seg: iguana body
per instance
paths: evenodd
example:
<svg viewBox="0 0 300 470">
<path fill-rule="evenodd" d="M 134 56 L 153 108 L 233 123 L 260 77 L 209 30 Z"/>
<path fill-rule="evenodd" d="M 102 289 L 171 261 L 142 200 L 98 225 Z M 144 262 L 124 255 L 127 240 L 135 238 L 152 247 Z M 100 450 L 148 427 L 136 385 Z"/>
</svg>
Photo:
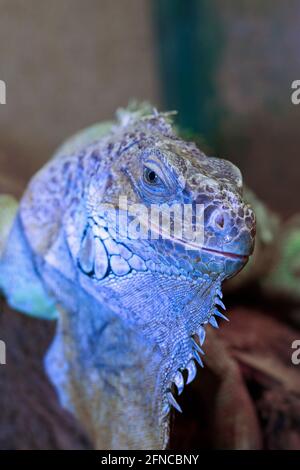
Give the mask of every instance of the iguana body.
<svg viewBox="0 0 300 470">
<path fill-rule="evenodd" d="M 207 157 L 192 143 L 181 140 L 176 134 L 167 117 L 156 112 L 133 112 L 124 110 L 117 123 L 97 127 L 78 135 L 59 149 L 55 156 L 31 181 L 22 199 L 0 262 L 0 287 L 13 307 L 30 314 L 48 318 L 58 317 L 57 333 L 46 359 L 46 369 L 58 392 L 61 402 L 78 417 L 92 438 L 97 448 L 119 449 L 132 448 L 158 449 L 167 447 L 169 432 L 169 416 L 172 405 L 178 409 L 174 384 L 180 394 L 185 386 L 182 371 L 187 370 L 187 384 L 196 376 L 195 362 L 202 364 L 200 344 L 204 342 L 206 324 L 217 326 L 216 316 L 223 316 L 217 308 L 223 307 L 221 289 L 223 280 L 232 276 L 243 267 L 252 251 L 255 232 L 254 215 L 249 206 L 243 202 L 241 174 L 235 166 L 223 160 Z M 179 205 L 204 205 L 204 243 L 198 246 L 185 239 L 164 239 L 157 237 L 146 239 L 120 238 L 111 224 L 114 213 L 121 214 L 118 204 L 119 198 L 126 195 L 130 204 L 138 203 L 149 209 L 152 204 Z M 103 203 L 109 204 L 112 209 L 104 210 Z"/>
</svg>

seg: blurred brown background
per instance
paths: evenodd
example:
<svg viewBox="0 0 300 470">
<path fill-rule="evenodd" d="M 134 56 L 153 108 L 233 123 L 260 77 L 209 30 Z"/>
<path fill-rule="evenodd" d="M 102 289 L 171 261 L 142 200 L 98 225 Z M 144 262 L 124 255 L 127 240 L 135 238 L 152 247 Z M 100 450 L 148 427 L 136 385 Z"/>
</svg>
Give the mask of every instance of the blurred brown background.
<svg viewBox="0 0 300 470">
<path fill-rule="evenodd" d="M 81 128 L 98 121 L 111 118 L 118 107 L 127 105 L 129 99 L 133 97 L 158 102 L 158 86 L 154 55 L 154 43 L 151 25 L 150 2 L 146 0 L 113 1 L 109 0 L 53 0 L 49 1 L 31 0 L 0 0 L 0 77 L 7 84 L 7 104 L 0 107 L 0 174 L 2 183 L 9 192 L 9 186 L 2 178 L 27 180 L 50 156 L 54 149 L 67 137 Z"/>
</svg>

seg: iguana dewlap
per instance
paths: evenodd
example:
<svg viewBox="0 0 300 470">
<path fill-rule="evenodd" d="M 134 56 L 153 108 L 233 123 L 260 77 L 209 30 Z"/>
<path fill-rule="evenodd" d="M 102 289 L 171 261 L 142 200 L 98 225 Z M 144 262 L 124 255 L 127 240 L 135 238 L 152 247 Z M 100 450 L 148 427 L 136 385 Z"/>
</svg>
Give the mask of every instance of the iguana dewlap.
<svg viewBox="0 0 300 470">
<path fill-rule="evenodd" d="M 112 449 L 159 449 L 167 446 L 169 433 L 169 418 L 171 407 L 180 408 L 175 397 L 196 375 L 196 363 L 202 364 L 201 356 L 207 323 L 217 328 L 217 318 L 224 316 L 219 310 L 223 308 L 221 288 L 223 280 L 236 274 L 245 264 L 253 249 L 255 226 L 253 211 L 243 200 L 241 172 L 232 164 L 224 160 L 206 156 L 193 143 L 180 140 L 167 116 L 156 112 L 122 111 L 117 122 L 96 126 L 70 139 L 32 179 L 22 199 L 0 261 L 0 286 L 10 304 L 18 310 L 48 319 L 57 318 L 57 332 L 46 358 L 46 369 L 56 388 L 62 404 L 75 414 L 91 436 L 97 448 Z M 175 202 L 179 207 L 201 204 L 204 208 L 204 240 L 198 245 L 185 238 L 164 238 L 160 236 L 135 238 L 118 234 L 111 224 L 116 213 L 120 218 L 120 230 L 125 228 L 118 200 L 125 195 L 131 207 L 138 203 L 146 212 L 145 221 L 150 207 L 162 205 L 164 214 Z M 191 229 L 196 218 L 191 217 Z M 187 369 L 187 378 L 181 373 Z"/>
</svg>

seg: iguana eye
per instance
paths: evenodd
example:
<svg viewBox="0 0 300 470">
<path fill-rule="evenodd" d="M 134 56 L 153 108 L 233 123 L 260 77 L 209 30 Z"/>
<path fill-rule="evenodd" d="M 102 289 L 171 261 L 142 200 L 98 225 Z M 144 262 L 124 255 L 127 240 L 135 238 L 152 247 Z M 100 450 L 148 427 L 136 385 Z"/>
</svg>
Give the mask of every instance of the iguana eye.
<svg viewBox="0 0 300 470">
<path fill-rule="evenodd" d="M 161 182 L 160 178 L 158 176 L 155 171 L 147 167 L 144 167 L 144 174 L 143 174 L 145 182 L 149 184 L 153 185 L 157 184 Z"/>
<path fill-rule="evenodd" d="M 142 154 L 142 164 L 139 173 L 139 179 L 133 182 L 136 190 L 144 201 L 155 203 L 156 201 L 163 202 L 172 198 L 176 192 L 176 181 L 173 181 L 172 174 L 168 167 L 162 163 L 162 156 L 160 153 L 160 160 L 156 153 L 152 150 L 147 154 Z"/>
</svg>

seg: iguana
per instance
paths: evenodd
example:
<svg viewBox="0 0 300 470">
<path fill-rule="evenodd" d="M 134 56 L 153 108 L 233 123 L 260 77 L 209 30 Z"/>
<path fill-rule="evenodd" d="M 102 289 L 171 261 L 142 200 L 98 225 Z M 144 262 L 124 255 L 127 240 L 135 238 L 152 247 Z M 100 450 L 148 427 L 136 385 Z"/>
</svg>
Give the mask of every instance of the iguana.
<svg viewBox="0 0 300 470">
<path fill-rule="evenodd" d="M 252 209 L 242 198 L 242 177 L 238 168 L 228 161 L 206 156 L 194 143 L 181 140 L 173 126 L 171 114 L 142 107 L 119 111 L 117 121 L 97 125 L 78 134 L 63 145 L 49 162 L 34 176 L 22 198 L 0 258 L 0 287 L 9 304 L 16 309 L 41 318 L 57 319 L 56 335 L 45 360 L 46 369 L 57 390 L 62 405 L 74 413 L 85 428 L 98 449 L 163 449 L 168 445 L 170 412 L 173 407 L 181 411 L 176 397 L 196 377 L 196 364 L 203 366 L 202 357 L 206 326 L 218 327 L 217 319 L 223 318 L 222 282 L 242 269 L 252 252 L 255 234 L 255 218 Z M 162 208 L 162 215 L 176 203 L 179 207 L 192 206 L 190 229 L 195 229 L 195 209 L 198 203 L 204 207 L 204 240 L 198 244 L 184 236 L 164 238 L 158 225 L 154 225 L 154 236 L 142 237 L 121 236 L 112 223 L 117 213 L 121 229 L 125 229 L 118 198 L 125 195 L 129 202 L 129 220 L 133 221 L 130 207 L 137 203 L 146 209 L 146 216 L 140 219 L 139 230 L 143 228 L 152 205 Z M 174 223 L 174 213 L 169 219 Z"/>
</svg>

